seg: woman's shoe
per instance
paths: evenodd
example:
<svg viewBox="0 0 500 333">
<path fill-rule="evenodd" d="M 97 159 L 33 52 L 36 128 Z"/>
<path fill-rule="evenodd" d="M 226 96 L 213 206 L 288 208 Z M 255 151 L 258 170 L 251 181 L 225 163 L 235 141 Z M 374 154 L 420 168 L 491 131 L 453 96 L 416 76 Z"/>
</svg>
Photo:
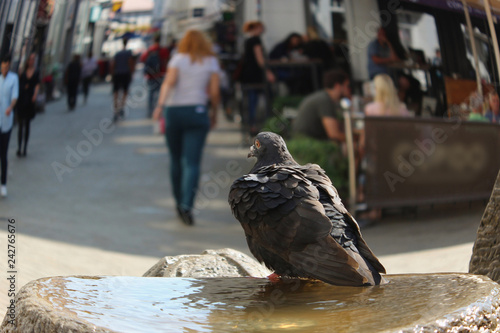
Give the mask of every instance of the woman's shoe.
<svg viewBox="0 0 500 333">
<path fill-rule="evenodd" d="M 182 211 L 181 207 L 177 205 L 176 208 L 176 210 L 178 217 L 182 219 Z"/>
<path fill-rule="evenodd" d="M 195 225 L 194 224 L 194 220 L 192 214 L 190 210 L 185 210 L 179 207 L 177 209 L 183 223 L 189 226 Z"/>
</svg>

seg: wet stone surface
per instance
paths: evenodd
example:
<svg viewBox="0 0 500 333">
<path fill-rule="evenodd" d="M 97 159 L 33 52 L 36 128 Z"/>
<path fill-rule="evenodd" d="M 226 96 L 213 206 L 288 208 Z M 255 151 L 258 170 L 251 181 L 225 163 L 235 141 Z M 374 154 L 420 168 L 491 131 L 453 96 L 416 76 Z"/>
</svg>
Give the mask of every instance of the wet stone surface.
<svg viewBox="0 0 500 333">
<path fill-rule="evenodd" d="M 161 259 L 142 276 L 147 277 L 190 277 L 194 278 L 211 277 L 265 277 L 271 274 L 272 272 L 252 258 L 242 252 L 228 248 L 214 250 L 206 250 L 199 255 L 189 255 L 167 256 Z"/>
<path fill-rule="evenodd" d="M 157 278 L 123 277 L 55 277 L 36 280 L 23 287 L 18 295 L 16 327 L 4 321 L 1 332 L 89 332 L 219 332 L 250 331 L 281 332 L 459 332 L 485 331 L 496 332 L 500 329 L 499 318 L 499 285 L 485 277 L 465 274 L 436 274 L 432 275 L 388 275 L 389 284 L 375 287 L 336 287 L 321 282 L 291 279 L 274 282 L 260 278 Z"/>
</svg>

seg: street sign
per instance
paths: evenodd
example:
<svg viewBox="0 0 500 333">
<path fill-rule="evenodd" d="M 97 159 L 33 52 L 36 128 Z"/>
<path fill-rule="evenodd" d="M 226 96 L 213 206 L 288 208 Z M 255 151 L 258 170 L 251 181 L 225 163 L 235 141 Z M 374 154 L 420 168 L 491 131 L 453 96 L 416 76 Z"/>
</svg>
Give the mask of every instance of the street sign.
<svg viewBox="0 0 500 333">
<path fill-rule="evenodd" d="M 98 21 L 100 17 L 102 10 L 103 9 L 99 6 L 93 6 L 91 9 L 90 13 L 89 22 L 94 23 Z"/>
</svg>

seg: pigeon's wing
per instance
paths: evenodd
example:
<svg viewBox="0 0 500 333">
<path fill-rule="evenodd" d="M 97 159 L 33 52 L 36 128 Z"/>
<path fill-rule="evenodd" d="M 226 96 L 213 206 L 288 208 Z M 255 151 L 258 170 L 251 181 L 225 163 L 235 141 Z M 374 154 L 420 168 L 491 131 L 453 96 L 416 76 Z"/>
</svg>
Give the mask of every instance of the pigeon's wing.
<svg viewBox="0 0 500 333">
<path fill-rule="evenodd" d="M 357 250 L 360 255 L 368 261 L 377 272 L 382 273 L 386 273 L 384 266 L 380 262 L 368 246 L 362 236 L 358 225 L 353 216 L 347 210 L 342 203 L 337 191 L 329 178 L 321 167 L 315 164 L 309 164 L 303 167 L 306 176 L 313 184 L 317 186 L 321 193 L 320 200 L 325 208 L 326 213 L 330 218 L 333 224 L 332 235 L 336 232 L 336 227 L 344 233 L 346 229 L 354 235 L 351 236 L 356 240 L 354 244 L 355 248 L 350 247 L 356 252 Z M 342 238 L 349 238 L 349 235 L 343 235 Z"/>
<path fill-rule="evenodd" d="M 340 246 L 330 235 L 332 224 L 325 214 L 325 209 L 319 200 L 320 194 L 317 188 L 306 178 L 304 173 L 292 167 L 271 167 L 260 168 L 259 173 L 246 175 L 235 181 L 230 191 L 229 200 L 234 215 L 241 223 L 245 231 L 250 249 L 259 261 L 263 262 L 279 274 L 314 278 L 338 285 L 358 285 L 371 284 L 371 272 L 360 255 Z"/>
</svg>

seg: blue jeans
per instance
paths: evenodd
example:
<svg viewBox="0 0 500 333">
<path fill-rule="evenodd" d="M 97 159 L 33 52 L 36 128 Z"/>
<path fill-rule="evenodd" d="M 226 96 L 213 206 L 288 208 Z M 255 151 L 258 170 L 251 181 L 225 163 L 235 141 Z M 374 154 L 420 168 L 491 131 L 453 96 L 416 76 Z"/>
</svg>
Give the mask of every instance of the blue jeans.
<svg viewBox="0 0 500 333">
<path fill-rule="evenodd" d="M 11 133 L 11 129 L 7 132 L 2 133 L 0 128 L 0 166 L 1 170 L 0 183 L 2 185 L 6 185 L 7 181 L 7 168 L 8 160 L 7 162 L 8 153 L 9 141 Z"/>
<path fill-rule="evenodd" d="M 162 78 L 152 78 L 154 79 L 149 79 L 147 80 L 148 90 L 148 117 L 151 118 L 153 112 L 157 102 L 162 82 Z"/>
<path fill-rule="evenodd" d="M 248 123 L 250 127 L 255 126 L 256 122 L 256 117 L 257 109 L 259 98 L 259 96 L 262 92 L 262 90 L 254 89 L 250 89 L 247 91 L 248 97 Z"/>
<path fill-rule="evenodd" d="M 166 141 L 170 156 L 170 174 L 173 190 L 174 197 L 178 206 L 185 210 L 191 210 L 193 206 L 199 180 L 201 159 L 206 137 L 210 128 L 210 124 L 207 107 L 201 106 L 170 106 L 165 108 L 165 116 L 166 128 L 165 133 Z"/>
</svg>

